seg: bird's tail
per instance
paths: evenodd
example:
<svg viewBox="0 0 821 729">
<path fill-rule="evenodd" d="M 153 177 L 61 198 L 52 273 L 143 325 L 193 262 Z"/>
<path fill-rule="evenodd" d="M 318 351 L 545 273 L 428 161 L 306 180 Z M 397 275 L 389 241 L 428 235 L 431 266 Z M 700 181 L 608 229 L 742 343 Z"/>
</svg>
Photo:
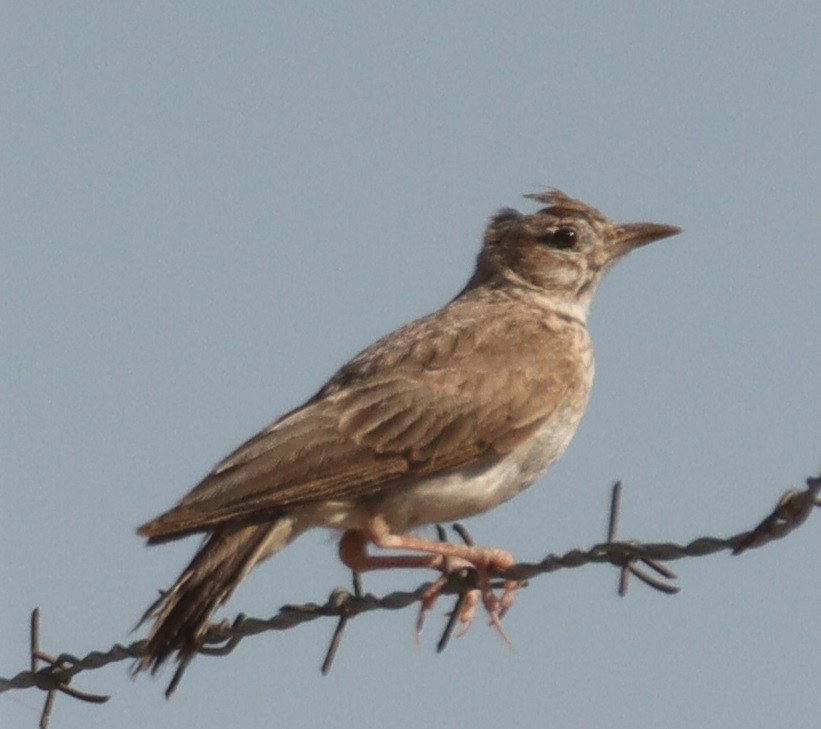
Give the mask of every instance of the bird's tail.
<svg viewBox="0 0 821 729">
<path fill-rule="evenodd" d="M 256 564 L 280 549 L 293 537 L 293 519 L 282 517 L 272 523 L 243 526 L 220 527 L 213 532 L 171 588 L 163 594 L 146 612 L 139 623 L 154 619 L 142 656 L 134 667 L 134 673 L 149 670 L 153 673 L 175 652 L 180 666 L 167 693 L 172 691 L 187 664 L 200 646 L 212 613 L 225 602 L 239 583 Z"/>
</svg>

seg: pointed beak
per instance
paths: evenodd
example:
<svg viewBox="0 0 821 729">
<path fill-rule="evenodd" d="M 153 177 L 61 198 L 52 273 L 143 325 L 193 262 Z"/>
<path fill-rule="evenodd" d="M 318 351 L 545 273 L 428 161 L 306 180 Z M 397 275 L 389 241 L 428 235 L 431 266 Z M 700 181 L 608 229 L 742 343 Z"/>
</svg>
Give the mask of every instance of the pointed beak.
<svg viewBox="0 0 821 729">
<path fill-rule="evenodd" d="M 651 223 L 632 223 L 619 226 L 616 231 L 611 243 L 611 251 L 618 257 L 646 244 L 681 233 L 681 228 L 671 225 Z"/>
</svg>

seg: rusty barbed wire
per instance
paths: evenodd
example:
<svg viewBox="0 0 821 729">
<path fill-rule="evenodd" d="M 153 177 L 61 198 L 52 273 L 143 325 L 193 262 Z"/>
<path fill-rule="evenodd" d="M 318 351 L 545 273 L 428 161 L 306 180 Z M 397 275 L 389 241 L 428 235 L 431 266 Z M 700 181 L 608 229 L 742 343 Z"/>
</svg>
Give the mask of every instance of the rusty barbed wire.
<svg viewBox="0 0 821 729">
<path fill-rule="evenodd" d="M 621 483 L 613 487 L 607 540 L 586 550 L 574 549 L 560 555 L 551 553 L 538 562 L 522 562 L 493 575 L 499 580 L 514 580 L 524 583 L 540 575 L 590 564 L 610 564 L 620 568 L 619 595 L 626 594 L 629 575 L 633 575 L 652 588 L 668 594 L 678 592 L 679 588 L 671 583 L 677 576 L 662 562 L 730 551 L 734 556 L 784 537 L 806 521 L 815 506 L 820 506 L 821 475 L 807 479 L 805 489 L 787 491 L 779 500 L 774 510 L 754 528 L 725 538 L 702 537 L 685 544 L 668 542 L 642 543 L 631 541 L 615 541 L 621 495 Z M 421 602 L 431 583 L 425 582 L 412 591 L 396 591 L 380 597 L 362 591 L 359 577 L 354 575 L 353 592 L 340 588 L 334 589 L 324 604 L 284 605 L 273 617 L 262 619 L 238 615 L 233 621 L 223 620 L 209 626 L 199 653 L 207 655 L 227 655 L 245 638 L 269 631 L 290 629 L 322 617 L 336 617 L 338 622 L 321 668 L 323 675 L 329 671 L 348 622 L 358 615 L 375 610 L 399 610 Z M 98 669 L 115 662 L 143 657 L 146 640 L 139 640 L 128 645 L 116 644 L 106 651 L 92 651 L 81 658 L 66 652 L 54 657 L 42 652 L 39 646 L 39 609 L 34 609 L 31 625 L 31 667 L 10 678 L 0 677 L 0 692 L 38 687 L 48 693 L 39 726 L 45 729 L 57 691 L 87 702 L 103 703 L 110 697 L 82 692 L 68 685 L 81 672 Z M 442 594 L 456 595 L 459 601 L 477 587 L 476 573 L 469 569 L 462 569 L 446 575 Z M 450 619 L 437 645 L 438 652 L 446 647 L 455 625 Z M 166 693 L 170 697 L 182 676 L 183 667 L 177 671 Z M 463 526 L 453 525 L 456 532 L 467 544 L 472 540 Z M 641 562 L 660 576 L 652 576 L 638 567 Z M 444 530 L 440 528 L 440 538 L 444 538 Z M 39 668 L 38 661 L 48 664 Z"/>
</svg>

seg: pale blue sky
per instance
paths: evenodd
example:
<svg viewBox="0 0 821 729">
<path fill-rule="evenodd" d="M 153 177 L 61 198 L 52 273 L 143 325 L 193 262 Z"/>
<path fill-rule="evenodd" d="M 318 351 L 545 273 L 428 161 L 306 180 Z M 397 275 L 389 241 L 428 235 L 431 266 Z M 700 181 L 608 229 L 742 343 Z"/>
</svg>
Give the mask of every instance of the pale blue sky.
<svg viewBox="0 0 821 729">
<path fill-rule="evenodd" d="M 0 676 L 26 667 L 28 611 L 41 606 L 45 650 L 81 654 L 122 641 L 145 606 L 184 567 L 196 540 L 149 550 L 135 537 L 134 526 L 173 503 L 238 442 L 309 395 L 345 360 L 379 335 L 446 302 L 468 278 L 486 219 L 499 206 L 533 207 L 520 194 L 556 185 L 621 221 L 648 220 L 681 225 L 686 233 L 634 254 L 612 272 L 595 301 L 590 324 L 598 354 L 597 382 L 583 426 L 561 463 L 520 498 L 468 524 L 479 542 L 502 546 L 526 561 L 603 539 L 610 483 L 625 480 L 624 539 L 679 540 L 743 530 L 764 515 L 781 493 L 821 467 L 821 306 L 821 130 L 821 7 L 815 2 L 673 2 L 365 3 L 7 3 L 0 12 L 0 246 L 2 534 Z M 816 618 L 821 598 L 821 515 L 787 540 L 741 558 L 717 557 L 676 563 L 683 593 L 669 598 L 635 585 L 626 600 L 615 597 L 616 570 L 596 567 L 540 578 L 523 592 L 505 623 L 518 652 L 509 652 L 482 620 L 441 657 L 433 652 L 443 612 L 431 617 L 420 651 L 413 648 L 411 611 L 365 615 L 351 624 L 331 676 L 317 670 L 334 625 L 329 620 L 248 641 L 229 658 L 196 660 L 172 703 L 163 700 L 163 681 L 129 680 L 124 663 L 79 677 L 77 688 L 114 694 L 104 708 L 58 698 L 51 727 L 391 726 L 709 727 L 816 727 L 821 708 Z M 236 593 L 224 614 L 270 615 L 284 602 L 319 601 L 348 578 L 327 535 L 316 532 L 257 570 Z M 0 696 L 0 725 L 35 727 L 43 697 L 33 691 Z M 415 587 L 427 574 L 367 575 L 370 591 Z"/>
</svg>

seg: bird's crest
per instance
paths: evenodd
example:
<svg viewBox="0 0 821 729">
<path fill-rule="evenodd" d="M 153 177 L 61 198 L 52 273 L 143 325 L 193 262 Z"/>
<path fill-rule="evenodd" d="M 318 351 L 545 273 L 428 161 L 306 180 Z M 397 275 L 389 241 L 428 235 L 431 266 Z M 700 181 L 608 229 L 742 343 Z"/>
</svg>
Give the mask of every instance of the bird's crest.
<svg viewBox="0 0 821 729">
<path fill-rule="evenodd" d="M 548 213 L 557 217 L 581 214 L 604 223 L 610 222 L 600 211 L 581 201 L 570 197 L 557 188 L 551 188 L 543 192 L 527 194 L 523 197 L 544 203 L 550 206 L 540 211 L 542 213 Z"/>
</svg>

